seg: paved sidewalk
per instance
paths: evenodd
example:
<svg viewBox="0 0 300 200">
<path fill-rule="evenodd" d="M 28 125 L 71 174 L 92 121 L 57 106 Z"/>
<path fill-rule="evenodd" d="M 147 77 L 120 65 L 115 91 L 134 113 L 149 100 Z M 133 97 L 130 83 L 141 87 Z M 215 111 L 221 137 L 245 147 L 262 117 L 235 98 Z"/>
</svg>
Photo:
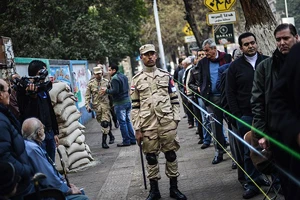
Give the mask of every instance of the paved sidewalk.
<svg viewBox="0 0 300 200">
<path fill-rule="evenodd" d="M 115 144 L 110 145 L 110 148 L 106 150 L 101 148 L 100 126 L 94 118 L 86 126 L 86 142 L 90 147 L 95 161 L 93 165 L 77 172 L 68 174 L 70 181 L 79 187 L 85 188 L 85 192 L 91 200 L 139 200 L 146 199 L 149 189 L 149 182 L 147 179 L 148 190 L 144 190 L 139 150 L 137 145 L 126 147 L 117 147 L 116 144 L 122 141 L 119 129 L 113 129 L 113 133 L 116 138 Z M 201 145 L 197 144 L 199 136 L 195 134 L 195 128 L 189 130 L 186 118 L 179 123 L 178 132 L 181 147 L 177 154 L 179 163 L 179 170 L 181 174 L 179 178 L 179 188 L 190 200 L 217 200 L 221 199 L 236 200 L 242 200 L 243 189 L 237 180 L 237 171 L 231 169 L 231 160 L 228 155 L 224 155 L 224 161 L 216 165 L 211 164 L 214 154 L 214 150 L 213 146 L 204 150 L 200 149 Z M 169 181 L 165 174 L 164 160 L 164 155 L 160 154 L 159 162 L 162 179 L 158 183 L 163 200 L 171 199 L 169 196 Z M 263 194 L 251 199 L 255 200 L 263 200 Z M 281 196 L 278 200 L 283 199 Z M 267 188 L 262 188 L 266 191 Z"/>
</svg>

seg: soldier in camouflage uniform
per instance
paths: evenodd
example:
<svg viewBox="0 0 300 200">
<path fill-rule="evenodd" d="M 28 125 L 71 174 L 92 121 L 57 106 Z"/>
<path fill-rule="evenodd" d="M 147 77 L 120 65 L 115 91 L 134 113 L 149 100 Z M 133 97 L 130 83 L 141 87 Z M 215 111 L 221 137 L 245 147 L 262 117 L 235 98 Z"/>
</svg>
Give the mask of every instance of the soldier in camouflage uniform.
<svg viewBox="0 0 300 200">
<path fill-rule="evenodd" d="M 88 84 L 85 97 L 85 105 L 88 112 L 91 112 L 92 108 L 96 112 L 96 117 L 97 121 L 101 124 L 102 130 L 102 148 L 106 149 L 110 147 L 106 144 L 107 136 L 108 134 L 110 138 L 109 144 L 110 144 L 114 143 L 114 139 L 115 139 L 111 132 L 111 116 L 109 99 L 107 94 L 101 95 L 100 93 L 100 89 L 103 88 L 107 88 L 109 83 L 108 79 L 103 78 L 103 72 L 102 67 L 98 66 L 93 68 L 94 74 L 94 78 L 91 79 Z M 90 105 L 93 105 L 91 109 Z"/>
<path fill-rule="evenodd" d="M 182 200 L 186 199 L 186 196 L 179 191 L 177 187 L 177 177 L 179 176 L 176 152 L 180 148 L 178 141 L 176 128 L 180 120 L 179 110 L 180 106 L 173 80 L 169 73 L 156 67 L 156 53 L 154 45 L 150 44 L 145 44 L 140 49 L 141 58 L 144 64 L 144 69 L 132 78 L 131 88 L 132 110 L 132 120 L 134 128 L 136 132 L 136 138 L 140 146 L 142 141 L 143 153 L 146 155 L 148 176 L 150 183 L 151 189 L 147 200 L 159 199 L 161 197 L 158 187 L 158 181 L 160 178 L 158 161 L 157 159 L 160 152 L 165 153 L 166 163 L 166 174 L 170 179 L 170 197 Z"/>
</svg>

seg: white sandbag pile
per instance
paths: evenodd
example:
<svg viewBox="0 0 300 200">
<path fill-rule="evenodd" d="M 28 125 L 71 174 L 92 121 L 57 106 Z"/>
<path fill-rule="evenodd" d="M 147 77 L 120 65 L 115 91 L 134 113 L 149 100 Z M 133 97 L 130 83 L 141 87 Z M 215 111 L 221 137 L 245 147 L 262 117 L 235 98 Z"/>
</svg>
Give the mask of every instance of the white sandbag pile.
<svg viewBox="0 0 300 200">
<path fill-rule="evenodd" d="M 94 160 L 91 154 L 90 148 L 85 142 L 84 130 L 85 128 L 78 120 L 82 114 L 78 110 L 75 104 L 75 99 L 74 95 L 71 91 L 69 86 L 65 83 L 61 82 L 56 82 L 58 83 L 53 83 L 53 88 L 49 91 L 51 100 L 59 127 L 59 144 L 58 148 L 62 154 L 62 158 L 65 164 L 66 170 L 69 171 L 90 163 L 90 162 Z M 56 163 L 58 171 L 62 171 L 62 168 L 59 155 L 56 155 Z"/>
</svg>

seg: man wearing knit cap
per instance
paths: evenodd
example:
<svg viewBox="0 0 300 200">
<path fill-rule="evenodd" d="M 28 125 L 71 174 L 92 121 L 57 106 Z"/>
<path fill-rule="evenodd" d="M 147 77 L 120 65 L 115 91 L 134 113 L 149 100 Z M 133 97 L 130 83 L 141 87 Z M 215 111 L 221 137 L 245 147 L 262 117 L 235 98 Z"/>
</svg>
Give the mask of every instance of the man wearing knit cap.
<svg viewBox="0 0 300 200">
<path fill-rule="evenodd" d="M 101 129 L 102 135 L 102 148 L 106 149 L 109 148 L 106 141 L 107 139 L 107 135 L 109 135 L 109 144 L 113 144 L 115 139 L 110 129 L 111 121 L 111 115 L 108 94 L 100 94 L 100 92 L 101 88 L 105 88 L 108 86 L 109 82 L 107 79 L 103 78 L 103 71 L 101 66 L 98 66 L 93 68 L 94 76 L 95 78 L 90 80 L 88 84 L 85 96 L 85 105 L 88 112 L 91 112 L 92 108 L 96 112 L 96 117 L 97 121 L 101 124 L 102 130 Z M 93 104 L 91 109 L 90 104 Z"/>
<path fill-rule="evenodd" d="M 134 128 L 136 132 L 136 138 L 139 145 L 142 145 L 143 152 L 146 156 L 147 163 L 148 179 L 150 179 L 150 184 L 151 188 L 147 200 L 161 199 L 161 197 L 158 186 L 158 180 L 161 178 L 159 172 L 158 157 L 160 152 L 165 153 L 166 163 L 166 168 L 165 172 L 168 178 L 170 178 L 170 197 L 181 200 L 185 200 L 186 196 L 179 191 L 177 185 L 177 177 L 179 176 L 176 152 L 179 148 L 177 133 L 177 126 L 180 120 L 179 109 L 179 102 L 173 80 L 169 73 L 156 67 L 156 53 L 154 45 L 150 44 L 146 44 L 139 48 L 144 67 L 142 71 L 135 75 L 132 79 L 131 88 L 132 110 L 132 120 Z"/>
</svg>

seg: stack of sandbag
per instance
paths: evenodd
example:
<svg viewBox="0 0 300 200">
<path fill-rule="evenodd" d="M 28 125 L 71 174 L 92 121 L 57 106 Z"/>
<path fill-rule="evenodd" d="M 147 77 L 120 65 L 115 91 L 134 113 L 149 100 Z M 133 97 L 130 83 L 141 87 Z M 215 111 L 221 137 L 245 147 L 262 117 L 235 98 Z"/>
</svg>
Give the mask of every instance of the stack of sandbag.
<svg viewBox="0 0 300 200">
<path fill-rule="evenodd" d="M 64 161 L 66 170 L 69 171 L 84 165 L 89 164 L 93 160 L 89 146 L 85 142 L 84 130 L 85 128 L 78 120 L 82 114 L 78 110 L 75 104 L 76 100 L 75 96 L 71 91 L 69 86 L 65 83 L 61 82 L 56 82 L 58 83 L 53 83 L 53 88 L 49 91 L 51 100 L 59 127 L 59 144 L 58 148 L 62 155 L 62 160 Z M 57 169 L 61 171 L 62 169 L 59 155 L 56 155 L 56 161 Z"/>
</svg>

